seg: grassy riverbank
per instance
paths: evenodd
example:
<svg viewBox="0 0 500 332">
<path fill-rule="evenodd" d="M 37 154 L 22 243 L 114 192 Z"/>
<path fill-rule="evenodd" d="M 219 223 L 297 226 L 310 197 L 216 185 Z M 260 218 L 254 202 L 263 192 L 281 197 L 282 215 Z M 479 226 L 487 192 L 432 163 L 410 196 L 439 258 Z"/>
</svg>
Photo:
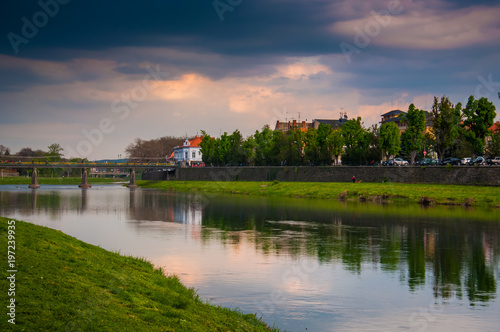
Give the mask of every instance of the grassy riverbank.
<svg viewBox="0 0 500 332">
<path fill-rule="evenodd" d="M 211 305 L 203 302 L 193 289 L 189 289 L 183 286 L 176 277 L 166 277 L 161 269 L 156 269 L 148 262 L 142 259 L 122 256 L 85 243 L 55 230 L 20 221 L 15 221 L 15 268 L 17 272 L 15 276 L 15 315 L 16 330 L 25 331 L 221 331 L 268 331 L 267 327 L 252 314 L 245 315 L 237 311 Z M 7 254 L 8 218 L 0 218 L 1 248 Z M 6 278 L 2 278 L 2 289 L 6 295 L 10 284 Z M 4 314 L 1 325 L 5 331 L 10 326 L 6 320 L 10 318 Z"/>
<path fill-rule="evenodd" d="M 53 177 L 38 177 L 38 183 L 41 185 L 79 185 L 82 181 L 81 177 Z M 0 185 L 27 185 L 31 184 L 31 178 L 26 177 L 8 177 L 0 178 Z M 89 176 L 88 181 L 91 184 L 103 184 L 121 182 L 127 182 L 130 180 L 127 178 L 114 178 L 116 179 L 109 178 L 90 178 Z"/>
<path fill-rule="evenodd" d="M 204 181 L 137 181 L 138 185 L 145 188 L 154 188 L 185 191 L 194 191 L 212 193 L 224 193 L 246 195 L 275 196 L 308 198 L 352 200 L 386 202 L 406 202 L 419 203 L 431 205 L 435 204 L 441 205 L 488 206 L 500 208 L 500 187 L 452 185 L 421 184 L 383 183 L 354 183 L 308 182 L 256 182 L 230 181 L 226 182 Z"/>
</svg>

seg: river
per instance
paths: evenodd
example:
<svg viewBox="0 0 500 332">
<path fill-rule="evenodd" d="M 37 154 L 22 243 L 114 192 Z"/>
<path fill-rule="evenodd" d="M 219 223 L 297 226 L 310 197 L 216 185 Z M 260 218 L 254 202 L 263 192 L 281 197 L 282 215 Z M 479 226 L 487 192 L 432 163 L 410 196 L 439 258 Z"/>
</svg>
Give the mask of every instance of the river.
<svg viewBox="0 0 500 332">
<path fill-rule="evenodd" d="M 496 209 L 466 209 L 462 207 L 444 207 L 424 208 L 417 205 L 378 205 L 370 203 L 348 203 L 329 200 L 294 199 L 165 192 L 157 190 L 129 189 L 114 185 L 96 185 L 86 191 L 73 186 L 43 186 L 35 191 L 22 186 L 4 186 L 0 187 L 0 215 L 54 228 L 83 241 L 123 254 L 144 257 L 170 274 L 176 274 L 186 286 L 195 288 L 200 296 L 213 304 L 238 309 L 245 313 L 255 313 L 267 323 L 289 331 L 497 331 L 500 324 L 499 284 L 500 278 L 500 211 Z"/>
</svg>

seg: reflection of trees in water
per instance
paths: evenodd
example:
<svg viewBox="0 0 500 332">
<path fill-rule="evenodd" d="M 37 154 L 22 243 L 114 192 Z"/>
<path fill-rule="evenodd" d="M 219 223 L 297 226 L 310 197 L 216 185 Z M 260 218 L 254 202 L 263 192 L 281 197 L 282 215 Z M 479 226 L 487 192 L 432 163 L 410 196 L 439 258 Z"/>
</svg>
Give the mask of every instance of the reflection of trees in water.
<svg viewBox="0 0 500 332">
<path fill-rule="evenodd" d="M 41 193 L 36 189 L 16 192 L 10 191 L 0 191 L 0 213 L 6 214 L 10 214 L 16 211 L 23 215 L 30 215 L 40 213 L 42 212 L 54 217 L 59 215 L 64 200 L 58 192 L 54 191 Z M 81 204 L 78 200 L 77 205 Z M 68 200 L 67 204 L 72 200 Z"/>
<path fill-rule="evenodd" d="M 146 190 L 137 192 L 131 189 L 129 203 L 129 217 L 134 220 L 166 221 L 171 222 L 175 222 L 189 224 L 201 224 L 202 214 L 201 202 L 198 196 L 175 195 L 173 192 L 150 191 Z"/>
<path fill-rule="evenodd" d="M 265 255 L 286 255 L 296 259 L 302 256 L 316 257 L 320 263 L 341 262 L 345 269 L 355 274 L 361 274 L 367 265 L 376 267 L 387 273 L 399 274 L 401 282 L 406 283 L 412 292 L 432 283 L 436 298 L 448 298 L 452 296 L 467 297 L 471 304 L 486 303 L 496 296 L 500 264 L 500 223 L 437 218 L 431 221 L 423 217 L 401 217 L 390 214 L 375 216 L 343 208 L 310 208 L 308 200 L 275 200 L 267 198 L 243 197 L 220 197 L 209 201 L 197 195 L 141 190 L 135 191 L 131 190 L 129 194 L 128 217 L 133 220 L 159 220 L 203 225 L 198 235 L 202 242 L 217 241 L 223 244 L 237 247 L 244 243 L 251 243 L 257 251 Z M 70 210 L 84 212 L 87 207 L 87 196 L 91 197 L 92 191 L 83 190 L 63 195 L 58 191 L 0 191 L 0 214 L 11 214 L 16 211 L 23 215 L 35 215 L 41 212 L 55 218 Z M 110 213 L 102 209 L 94 212 Z"/>
<path fill-rule="evenodd" d="M 263 254 L 287 255 L 297 258 L 301 256 L 317 257 L 320 262 L 340 261 L 346 270 L 360 274 L 367 263 L 379 266 L 381 270 L 390 273 L 399 273 L 401 281 L 407 284 L 411 292 L 426 286 L 426 281 L 432 283 L 435 297 L 448 298 L 454 295 L 459 297 L 467 296 L 471 304 L 485 303 L 495 297 L 500 263 L 500 223 L 460 220 L 433 220 L 408 217 L 404 218 L 387 216 L 383 217 L 364 216 L 355 212 L 335 210 L 316 210 L 301 206 L 291 206 L 270 203 L 265 200 L 255 203 L 246 204 L 236 199 L 231 206 L 216 200 L 204 208 L 202 238 L 205 241 L 217 240 L 229 245 L 238 245 L 242 242 L 250 242 Z"/>
</svg>

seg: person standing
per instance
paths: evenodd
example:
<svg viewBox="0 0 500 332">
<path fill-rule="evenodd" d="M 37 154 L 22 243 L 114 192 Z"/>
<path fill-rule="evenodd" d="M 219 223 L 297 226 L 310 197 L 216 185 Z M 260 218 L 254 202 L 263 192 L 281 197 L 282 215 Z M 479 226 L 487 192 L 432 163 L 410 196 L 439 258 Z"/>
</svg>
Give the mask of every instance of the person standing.
<svg viewBox="0 0 500 332">
<path fill-rule="evenodd" d="M 352 181 L 354 184 L 356 182 L 356 178 L 353 174 Z"/>
</svg>

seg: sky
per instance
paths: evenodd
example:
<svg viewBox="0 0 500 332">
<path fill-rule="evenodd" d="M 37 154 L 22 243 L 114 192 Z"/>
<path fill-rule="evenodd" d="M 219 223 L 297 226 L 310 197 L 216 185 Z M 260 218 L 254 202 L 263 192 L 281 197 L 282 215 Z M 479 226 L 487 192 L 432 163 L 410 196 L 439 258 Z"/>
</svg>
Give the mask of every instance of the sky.
<svg viewBox="0 0 500 332">
<path fill-rule="evenodd" d="M 182 1 L 148 0 L 139 1 L 26 0 L 1 2 L 0 16 L 0 142 L 14 153 L 25 147 L 46 150 L 51 143 L 59 143 L 63 148 L 64 156 L 94 159 L 125 157 L 125 148 L 137 138 L 150 139 L 166 136 L 195 136 L 204 130 L 212 136 L 237 130 L 247 137 L 267 124 L 273 128 L 277 120 L 337 119 L 343 111 L 350 118 L 361 117 L 366 128 L 381 121 L 381 114 L 394 109 L 407 110 L 410 103 L 421 109 L 430 110 L 435 96 L 447 96 L 453 104 L 465 103 L 470 95 L 491 100 L 500 115 L 500 2 L 486 0 L 472 1 L 346 0 L 198 0 Z"/>
</svg>

